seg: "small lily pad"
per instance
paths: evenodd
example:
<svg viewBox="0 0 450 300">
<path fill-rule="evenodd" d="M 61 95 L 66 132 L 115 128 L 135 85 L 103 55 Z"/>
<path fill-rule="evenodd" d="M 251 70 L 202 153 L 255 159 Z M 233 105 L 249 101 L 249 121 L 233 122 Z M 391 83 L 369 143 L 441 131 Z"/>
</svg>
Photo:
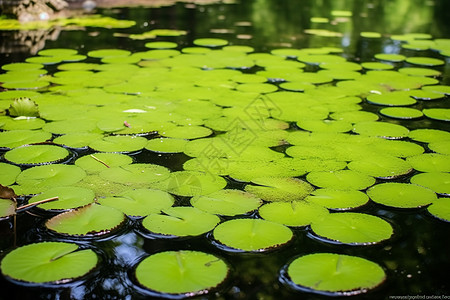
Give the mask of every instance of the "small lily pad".
<svg viewBox="0 0 450 300">
<path fill-rule="evenodd" d="M 158 213 L 162 210 L 171 207 L 174 203 L 174 198 L 166 192 L 158 190 L 146 189 L 135 189 L 133 190 L 129 190 L 115 197 L 98 198 L 97 201 L 100 204 L 118 209 L 128 216 L 143 217 L 153 213 Z"/>
<path fill-rule="evenodd" d="M 145 47 L 155 49 L 168 49 L 175 48 L 178 46 L 177 44 L 173 42 L 161 41 L 156 41 L 154 42 L 149 42 L 145 44 Z"/>
<path fill-rule="evenodd" d="M 427 208 L 428 212 L 438 219 L 450 222 L 450 202 L 448 198 L 439 198 L 436 200 Z"/>
<path fill-rule="evenodd" d="M 295 201 L 291 202 L 274 202 L 266 204 L 259 208 L 259 215 L 265 220 L 282 224 L 288 226 L 297 227 L 310 225 L 313 221 L 324 219 L 328 213 L 327 209 L 321 206 L 303 201 Z"/>
<path fill-rule="evenodd" d="M 94 203 L 75 210 L 71 210 L 57 215 L 46 221 L 45 226 L 51 230 L 62 235 L 65 235 L 81 237 L 97 237 L 108 234 L 115 230 L 125 221 L 125 217 L 123 213 L 111 207 L 99 205 Z"/>
<path fill-rule="evenodd" d="M 94 269 L 98 263 L 98 258 L 95 252 L 89 249 L 80 250 L 78 245 L 72 243 L 58 242 L 42 242 L 40 243 L 30 244 L 15 249 L 6 255 L 1 262 L 1 271 L 5 276 L 14 280 L 36 284 L 48 283 L 57 284 L 70 282 L 86 275 Z"/>
<path fill-rule="evenodd" d="M 30 198 L 29 203 L 35 203 L 39 201 L 55 197 L 59 197 L 56 201 L 52 201 L 47 203 L 43 203 L 36 206 L 41 209 L 60 212 L 60 211 L 78 208 L 89 204 L 93 202 L 95 195 L 93 191 L 89 189 L 70 186 L 65 187 L 59 187 L 51 188 L 40 194 Z"/>
<path fill-rule="evenodd" d="M 414 67 L 407 67 L 403 68 L 400 68 L 398 71 L 401 73 L 413 76 L 431 76 L 433 77 L 442 75 L 441 74 L 441 72 L 430 68 Z"/>
<path fill-rule="evenodd" d="M 68 150 L 62 147 L 51 145 L 32 145 L 28 146 L 17 147 L 9 151 L 4 154 L 4 158 L 8 161 L 16 164 L 23 165 L 36 165 L 43 164 L 56 163 L 60 162 L 69 157 L 70 154 Z"/>
<path fill-rule="evenodd" d="M 344 212 L 346 213 L 335 213 L 327 215 L 325 218 L 312 222 L 311 228 L 315 234 L 328 240 L 338 243 L 356 245 L 367 245 L 379 243 L 390 238 L 393 233 L 393 228 L 388 222 L 378 217 L 366 214 L 360 213 Z"/>
<path fill-rule="evenodd" d="M 225 189 L 203 196 L 196 196 L 190 199 L 192 206 L 212 214 L 228 216 L 232 216 L 249 213 L 250 212 L 257 209 L 262 203 L 261 199 L 249 193 L 243 191 L 230 189 Z"/>
<path fill-rule="evenodd" d="M 311 195 L 305 198 L 307 202 L 323 206 L 329 209 L 336 210 L 346 210 L 356 208 L 365 205 L 369 200 L 368 196 L 364 193 L 360 191 L 352 190 L 340 190 L 330 189 L 317 189 L 311 193 Z"/>
<path fill-rule="evenodd" d="M 322 188 L 329 188 L 339 190 L 361 190 L 367 188 L 375 183 L 375 179 L 371 176 L 366 175 L 362 173 L 350 170 L 339 170 L 337 171 L 319 171 L 311 172 L 307 175 L 306 179 L 312 184 Z"/>
<path fill-rule="evenodd" d="M 245 186 L 245 191 L 249 192 L 257 196 L 266 201 L 284 201 L 289 202 L 304 199 L 307 195 L 315 189 L 311 185 L 304 181 L 296 178 L 270 177 L 264 177 L 252 180 L 252 184 L 253 183 L 257 185 L 251 185 L 249 184 Z"/>
<path fill-rule="evenodd" d="M 386 275 L 382 267 L 375 263 L 359 257 L 330 253 L 316 253 L 303 256 L 296 259 L 288 265 L 286 269 L 289 282 L 292 282 L 296 288 L 300 290 L 333 296 L 344 296 L 361 294 L 375 288 L 381 284 L 386 280 Z"/>
<path fill-rule="evenodd" d="M 228 44 L 228 41 L 223 39 L 213 38 L 201 38 L 193 40 L 193 43 L 198 46 L 213 47 L 217 47 L 224 46 Z"/>
<path fill-rule="evenodd" d="M 159 235 L 174 236 L 182 237 L 187 236 L 197 236 L 212 230 L 220 221 L 219 217 L 201 210 L 194 207 L 187 207 L 179 206 L 169 208 L 162 210 L 163 214 L 151 214 L 144 218 L 142 222 L 143 227 L 152 233 Z"/>
<path fill-rule="evenodd" d="M 427 57 L 408 57 L 406 60 L 406 62 L 417 65 L 426 66 L 437 66 L 444 65 L 445 61 L 440 59 L 433 58 Z"/>
<path fill-rule="evenodd" d="M 423 114 L 420 110 L 412 108 L 402 107 L 388 107 L 380 110 L 380 114 L 384 115 L 385 116 L 397 119 L 407 119 L 405 120 L 415 119 L 423 117 Z"/>
<path fill-rule="evenodd" d="M 427 188 L 415 184 L 399 183 L 381 183 L 372 187 L 367 190 L 367 195 L 375 202 L 383 205 L 402 208 L 413 208 L 426 206 L 436 200 L 437 198 L 436 194 L 431 190 Z"/>
<path fill-rule="evenodd" d="M 207 294 L 210 290 L 215 288 L 221 284 L 227 277 L 229 273 L 229 269 L 226 263 L 221 259 L 211 254 L 195 251 L 170 251 L 157 253 L 150 256 L 141 261 L 136 267 L 135 274 L 138 283 L 147 289 L 164 296 L 177 297 L 186 297 Z"/>
<path fill-rule="evenodd" d="M 405 60 L 406 58 L 406 56 L 399 54 L 394 54 L 378 53 L 380 54 L 375 54 L 375 58 L 379 60 L 381 60 L 393 62 L 401 62 Z"/>
<path fill-rule="evenodd" d="M 254 252 L 261 252 L 277 248 L 289 242 L 293 237 L 292 231 L 284 225 L 259 219 L 235 219 L 222 223 L 215 228 L 213 232 L 214 239 L 224 246 L 223 250 Z"/>
<path fill-rule="evenodd" d="M 435 192 L 439 194 L 446 195 L 450 195 L 450 173 L 438 172 L 423 173 L 415 175 L 410 179 L 410 182 L 430 189 Z"/>
</svg>

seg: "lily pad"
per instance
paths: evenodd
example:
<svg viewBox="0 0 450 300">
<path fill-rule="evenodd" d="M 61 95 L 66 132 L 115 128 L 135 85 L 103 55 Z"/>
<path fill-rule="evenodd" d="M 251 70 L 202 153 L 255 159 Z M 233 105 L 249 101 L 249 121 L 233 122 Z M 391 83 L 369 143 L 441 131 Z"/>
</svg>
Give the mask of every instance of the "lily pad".
<svg viewBox="0 0 450 300">
<path fill-rule="evenodd" d="M 59 144 L 70 148 L 78 149 L 83 148 L 87 148 L 90 143 L 95 140 L 102 138 L 102 135 L 98 133 L 92 133 L 83 132 L 79 133 L 71 133 L 65 134 L 61 136 L 56 137 L 53 141 L 55 144 Z"/>
<path fill-rule="evenodd" d="M 86 176 L 85 171 L 77 166 L 72 165 L 54 164 L 48 165 L 36 166 L 22 171 L 17 177 L 16 181 L 21 187 L 22 192 L 25 194 L 34 194 L 42 192 L 50 188 L 60 186 L 69 186 L 79 182 Z"/>
<path fill-rule="evenodd" d="M 288 226 L 297 227 L 310 225 L 313 221 L 324 219 L 328 213 L 327 209 L 321 206 L 303 201 L 295 201 L 291 202 L 274 202 L 266 204 L 259 208 L 259 215 L 265 220 L 282 224 Z"/>
<path fill-rule="evenodd" d="M 402 91 L 394 91 L 394 92 L 379 94 L 371 94 L 366 98 L 369 103 L 377 105 L 390 106 L 406 106 L 415 104 L 417 102 L 414 98 L 413 99 L 409 93 Z"/>
<path fill-rule="evenodd" d="M 102 152 L 125 152 L 123 153 L 139 151 L 144 148 L 147 143 L 147 139 L 143 137 L 135 136 L 107 136 L 97 140 L 92 141 L 89 145 L 89 147 L 97 151 Z"/>
<path fill-rule="evenodd" d="M 308 182 L 319 187 L 323 188 L 327 188 L 339 190 L 361 190 L 367 188 L 375 183 L 375 179 L 371 176 L 366 175 L 362 173 L 350 170 L 339 170 L 337 171 L 317 171 L 309 173 L 306 178 Z"/>
<path fill-rule="evenodd" d="M 423 114 L 420 110 L 412 108 L 400 107 L 387 107 L 389 108 L 384 108 L 380 110 L 380 114 L 381 114 L 385 116 L 397 119 L 415 119 L 420 118 L 424 115 Z"/>
<path fill-rule="evenodd" d="M 163 214 L 151 214 L 144 218 L 142 222 L 143 227 L 154 234 L 160 235 L 184 237 L 185 236 L 197 236 L 212 230 L 220 221 L 219 217 L 201 210 L 194 207 L 187 207 L 179 206 L 177 207 L 173 207 L 162 210 Z"/>
<path fill-rule="evenodd" d="M 184 297 L 207 294 L 211 290 L 222 284 L 229 274 L 229 269 L 226 263 L 221 259 L 211 254 L 195 251 L 185 251 L 170 251 L 157 253 L 150 256 L 138 263 L 135 272 L 136 279 L 139 284 L 158 295 L 174 297 Z"/>
<path fill-rule="evenodd" d="M 344 296 L 361 294 L 382 284 L 386 279 L 386 275 L 382 267 L 375 263 L 359 257 L 330 253 L 316 253 L 303 256 L 296 259 L 286 267 L 288 282 L 292 282 L 295 288 L 300 290 L 333 296 Z"/>
<path fill-rule="evenodd" d="M 213 47 L 217 47 L 224 46 L 228 44 L 228 41 L 223 39 L 215 38 L 201 38 L 193 40 L 193 43 L 198 46 Z"/>
<path fill-rule="evenodd" d="M 100 172 L 100 177 L 107 180 L 114 182 L 121 183 L 152 183 L 168 179 L 170 174 L 170 170 L 160 165 L 152 164 L 139 163 L 135 164 L 131 164 L 108 168 Z"/>
<path fill-rule="evenodd" d="M 245 191 L 249 192 L 257 196 L 266 201 L 283 201 L 290 202 L 304 199 L 307 195 L 315 189 L 312 186 L 306 182 L 296 178 L 268 177 L 263 177 L 252 180 L 252 184 L 253 183 L 257 185 L 251 185 L 249 184 L 245 186 Z"/>
<path fill-rule="evenodd" d="M 315 204 L 323 206 L 329 209 L 336 210 L 347 210 L 359 207 L 365 205 L 369 200 L 368 196 L 364 193 L 360 191 L 352 190 L 340 190 L 330 189 L 317 189 L 311 193 L 311 195 L 306 197 L 305 201 Z"/>
<path fill-rule="evenodd" d="M 443 121 L 450 121 L 450 109 L 442 108 L 431 108 L 427 109 L 423 109 L 422 111 L 425 116 L 431 119 L 433 119 Z"/>
<path fill-rule="evenodd" d="M 71 210 L 57 215 L 46 221 L 45 226 L 50 230 L 60 234 L 79 237 L 97 237 L 112 233 L 115 230 L 125 221 L 125 217 L 123 213 L 113 208 L 107 206 L 103 206 L 94 203 L 74 210 Z"/>
<path fill-rule="evenodd" d="M 406 62 L 417 65 L 426 66 L 437 66 L 444 65 L 446 61 L 439 59 L 427 57 L 408 57 L 406 60 Z"/>
<path fill-rule="evenodd" d="M 415 184 L 399 183 L 381 183 L 372 187 L 367 190 L 367 194 L 371 199 L 373 201 L 380 204 L 393 207 L 404 208 L 413 208 L 426 206 L 436 200 L 437 198 L 436 194 L 430 189 Z"/>
<path fill-rule="evenodd" d="M 374 155 L 369 157 L 352 161 L 346 166 L 351 170 L 352 170 L 378 178 L 387 179 L 392 179 L 409 173 L 413 170 L 411 165 L 403 159 L 392 156 L 386 155 Z"/>
<path fill-rule="evenodd" d="M 429 143 L 428 148 L 433 151 L 438 153 L 450 155 L 450 141 L 437 141 L 439 142 L 435 142 Z"/>
<path fill-rule="evenodd" d="M 129 190 L 116 197 L 112 197 L 98 198 L 97 201 L 100 204 L 118 209 L 128 216 L 143 217 L 153 213 L 158 213 L 162 210 L 169 208 L 174 204 L 174 198 L 166 192 L 158 190 L 146 189 L 132 189 L 134 190 Z"/>
<path fill-rule="evenodd" d="M 426 143 L 438 142 L 443 141 L 450 141 L 450 132 L 442 130 L 434 129 L 417 129 L 411 131 L 408 137 L 412 139 L 413 140 Z"/>
<path fill-rule="evenodd" d="M 259 219 L 234 219 L 222 223 L 215 228 L 213 232 L 214 239 L 220 243 L 219 246 L 225 250 L 235 251 L 258 252 L 262 252 L 275 249 L 289 242 L 293 237 L 292 231 L 287 227 L 280 224 Z"/>
<path fill-rule="evenodd" d="M 208 173 L 192 171 L 178 171 L 170 174 L 170 175 L 167 179 L 151 184 L 151 187 L 163 190 L 176 195 L 183 196 L 191 196 L 206 195 L 223 189 L 227 184 L 226 180 L 219 176 Z"/>
<path fill-rule="evenodd" d="M 148 141 L 147 145 L 144 147 L 148 150 L 156 152 L 165 153 L 179 153 L 184 151 L 185 146 L 188 142 L 188 140 L 177 138 L 155 138 L 157 139 L 152 139 Z"/>
<path fill-rule="evenodd" d="M 427 208 L 428 212 L 438 219 L 450 222 L 450 202 L 448 198 L 439 198 L 436 200 Z"/>
<path fill-rule="evenodd" d="M 360 213 L 344 212 L 346 213 L 333 213 L 326 216 L 325 218 L 318 220 L 312 222 L 311 227 L 312 231 L 320 237 L 333 242 L 354 245 L 367 245 L 379 243 L 390 238 L 393 233 L 393 228 L 388 222 L 378 217 L 366 214 Z"/>
<path fill-rule="evenodd" d="M 62 147 L 51 145 L 31 145 L 27 146 L 18 147 L 8 151 L 4 155 L 4 159 L 15 164 L 24 165 L 34 165 L 54 163 L 58 163 L 68 158 L 70 154 L 68 150 Z"/>
<path fill-rule="evenodd" d="M 54 187 L 56 188 L 51 188 L 38 195 L 34 196 L 28 200 L 29 204 L 55 197 L 59 198 L 55 201 L 53 201 L 37 205 L 38 208 L 50 211 L 56 211 L 58 212 L 78 208 L 89 204 L 93 202 L 95 195 L 93 191 L 89 189 L 77 187 Z"/>
<path fill-rule="evenodd" d="M 410 179 L 411 183 L 428 188 L 435 192 L 439 194 L 446 195 L 450 195 L 450 173 L 438 172 L 432 172 L 428 173 L 423 173 L 415 175 Z"/>
<path fill-rule="evenodd" d="M 159 133 L 163 136 L 165 137 L 183 139 L 194 139 L 208 136 L 212 134 L 212 130 L 209 130 L 211 129 L 205 127 L 192 125 L 193 126 L 178 126 L 170 128 L 165 129 Z"/>
<path fill-rule="evenodd" d="M 225 189 L 203 196 L 196 196 L 191 198 L 190 202 L 192 206 L 212 214 L 231 216 L 239 215 L 248 213 L 257 209 L 262 203 L 261 199 L 249 193 L 238 190 L 229 189 Z"/>
<path fill-rule="evenodd" d="M 15 249 L 6 255 L 3 259 L 0 267 L 3 275 L 14 280 L 36 284 L 48 283 L 57 284 L 66 283 L 77 279 L 86 275 L 94 269 L 98 263 L 98 258 L 95 252 L 90 249 L 85 249 L 81 250 L 78 245 L 72 243 L 58 242 L 42 242 L 40 243 L 30 244 Z"/>
<path fill-rule="evenodd" d="M 379 137 L 387 139 L 401 139 L 409 135 L 409 130 L 405 127 L 401 125 L 383 122 L 359 122 L 354 125 L 353 131 L 358 134 Z"/>
<path fill-rule="evenodd" d="M 17 176 L 21 173 L 21 171 L 20 167 L 13 165 L 5 163 L 0 162 L 0 184 L 4 186 L 12 185 L 16 180 Z"/>
<path fill-rule="evenodd" d="M 422 172 L 450 172 L 450 155 L 446 155 L 434 153 L 425 153 L 420 155 L 408 157 L 407 162 L 415 169 Z"/>
<path fill-rule="evenodd" d="M 106 169 L 114 167 L 118 167 L 128 165 L 132 163 L 133 159 L 129 156 L 124 154 L 116 153 L 103 153 L 95 153 L 83 156 L 79 158 L 75 161 L 75 164 L 83 169 L 88 173 L 98 173 Z"/>
</svg>

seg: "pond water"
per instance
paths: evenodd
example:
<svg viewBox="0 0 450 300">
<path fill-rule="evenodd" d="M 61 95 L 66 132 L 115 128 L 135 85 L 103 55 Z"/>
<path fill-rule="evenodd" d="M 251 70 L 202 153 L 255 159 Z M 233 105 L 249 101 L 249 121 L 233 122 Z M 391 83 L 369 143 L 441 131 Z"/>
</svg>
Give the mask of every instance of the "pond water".
<svg viewBox="0 0 450 300">
<path fill-rule="evenodd" d="M 450 3 L 446 1 L 285 1 L 255 0 L 247 1 L 203 3 L 179 2 L 150 7 L 97 7 L 95 14 L 112 18 L 101 22 L 76 20 L 24 30 L 10 30 L 3 23 L 0 83 L 0 112 L 1 184 L 14 189 L 20 206 L 32 201 L 32 195 L 43 193 L 42 199 L 63 195 L 47 192 L 55 187 L 78 188 L 91 191 L 100 205 L 121 212 L 117 224 L 72 234 L 59 233 L 58 225 L 71 217 L 53 218 L 67 208 L 36 208 L 17 212 L 16 220 L 8 213 L 0 221 L 0 254 L 2 260 L 17 247 L 45 241 L 74 243 L 85 249 L 92 249 L 100 259 L 95 270 L 66 283 L 11 280 L 4 264 L 0 284 L 8 299 L 124 299 L 177 298 L 192 295 L 204 299 L 321 299 L 349 295 L 356 299 L 386 299 L 392 296 L 421 296 L 425 299 L 450 299 L 449 271 L 450 119 L 449 97 L 450 91 Z M 138 283 L 136 268 L 148 257 L 174 250 L 179 264 L 182 250 L 216 255 L 204 267 L 222 259 L 228 268 L 226 280 L 193 291 L 164 293 Z M 350 269 L 351 276 L 340 269 L 341 255 L 333 272 L 323 267 L 322 280 L 338 284 L 338 289 L 320 288 L 322 277 L 311 286 L 299 283 L 323 265 L 301 272 L 298 280 L 290 266 L 298 258 L 323 252 L 363 258 L 376 264 L 385 272 L 380 281 L 351 284 L 373 273 L 375 269 Z M 86 223 L 100 223 L 105 211 L 89 220 L 83 219 L 67 230 L 83 230 Z M 20 96 L 36 101 L 38 118 L 22 118 L 36 112 L 35 103 L 12 104 Z M 59 166 L 71 166 L 71 173 L 50 175 Z M 230 225 L 238 219 L 253 220 L 252 224 Z M 198 208 L 184 215 L 174 207 Z M 153 198 L 169 200 L 169 205 L 146 201 Z M 232 191 L 235 198 L 217 194 L 224 189 Z M 359 220 L 360 215 L 378 217 L 373 220 Z M 27 140 L 31 134 L 42 134 L 41 138 Z M 155 270 L 156 278 L 170 275 Z M 130 196 L 129 190 L 139 190 L 142 194 Z M 256 220 L 265 220 L 258 232 Z M 69 150 L 59 154 L 54 148 Z M 280 232 L 274 224 L 284 224 Z"/>
</svg>

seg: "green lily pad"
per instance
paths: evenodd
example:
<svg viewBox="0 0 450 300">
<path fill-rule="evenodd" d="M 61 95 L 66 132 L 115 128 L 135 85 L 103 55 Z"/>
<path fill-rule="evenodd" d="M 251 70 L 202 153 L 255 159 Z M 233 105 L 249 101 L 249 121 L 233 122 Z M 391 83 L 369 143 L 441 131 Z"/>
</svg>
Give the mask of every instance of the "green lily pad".
<svg viewBox="0 0 450 300">
<path fill-rule="evenodd" d="M 128 56 L 132 53 L 130 51 L 121 49 L 101 49 L 97 50 L 93 50 L 88 52 L 87 55 L 91 57 L 97 58 L 112 57 L 118 57 L 116 56 L 124 57 Z"/>
<path fill-rule="evenodd" d="M 365 62 L 361 63 L 361 65 L 364 69 L 371 70 L 390 70 L 394 68 L 394 66 L 390 64 L 378 62 Z"/>
<path fill-rule="evenodd" d="M 392 156 L 379 154 L 381 155 L 376 155 L 365 158 L 352 161 L 346 166 L 351 170 L 356 171 L 371 176 L 378 178 L 385 179 L 390 179 L 398 177 L 409 173 L 413 170 L 411 165 L 403 159 Z"/>
<path fill-rule="evenodd" d="M 172 207 L 162 210 L 163 214 L 151 214 L 144 218 L 142 222 L 143 227 L 150 232 L 158 235 L 175 236 L 181 237 L 188 236 L 197 236 L 212 230 L 220 221 L 219 217 L 196 208 L 192 207 L 179 206 L 177 207 Z"/>
<path fill-rule="evenodd" d="M 96 125 L 94 120 L 88 119 L 68 119 L 66 120 L 56 121 L 47 123 L 43 126 L 43 130 L 56 134 L 78 133 L 81 132 L 91 132 L 96 129 Z"/>
<path fill-rule="evenodd" d="M 90 143 L 95 140 L 102 138 L 102 135 L 98 133 L 92 133 L 83 132 L 79 133 L 70 133 L 57 137 L 53 140 L 54 143 L 65 146 L 71 148 L 78 149 L 83 148 L 87 148 Z"/>
<path fill-rule="evenodd" d="M 42 128 L 45 124 L 46 124 L 44 120 L 39 118 L 25 118 L 27 119 L 18 118 L 12 119 L 8 118 L 8 119 L 1 120 L 5 123 L 4 124 L 2 128 L 4 130 L 12 131 L 21 130 L 33 130 Z"/>
<path fill-rule="evenodd" d="M 450 109 L 442 108 L 432 108 L 428 109 L 423 109 L 422 111 L 425 116 L 431 119 L 433 119 L 443 121 L 450 121 Z"/>
<path fill-rule="evenodd" d="M 229 274 L 229 269 L 226 263 L 221 259 L 211 254 L 195 251 L 185 251 L 170 251 L 157 253 L 150 256 L 141 261 L 136 267 L 135 274 L 138 283 L 145 288 L 157 293 L 165 296 L 178 297 L 184 297 L 207 294 L 213 289 L 222 284 Z"/>
<path fill-rule="evenodd" d="M 193 41 L 194 44 L 198 46 L 213 47 L 217 47 L 224 46 L 228 44 L 228 41 L 223 39 L 213 38 L 198 38 Z"/>
<path fill-rule="evenodd" d="M 428 212 L 438 219 L 450 222 L 450 202 L 448 198 L 439 198 L 436 200 L 427 208 Z"/>
<path fill-rule="evenodd" d="M 6 71 L 20 71 L 31 70 L 42 69 L 44 66 L 42 64 L 34 63 L 19 62 L 15 63 L 11 63 L 2 65 L 1 68 L 2 69 Z"/>
<path fill-rule="evenodd" d="M 95 140 L 90 143 L 89 146 L 91 149 L 101 152 L 118 152 L 125 153 L 138 151 L 143 149 L 147 143 L 148 140 L 146 138 L 138 136 L 106 136 L 101 139 Z"/>
<path fill-rule="evenodd" d="M 68 211 L 57 215 L 46 221 L 45 226 L 50 230 L 63 235 L 82 237 L 97 237 L 111 233 L 119 228 L 125 221 L 125 215 L 120 211 L 110 207 L 99 205 L 94 203 L 77 209 Z"/>
<path fill-rule="evenodd" d="M 51 48 L 47 49 L 41 50 L 36 54 L 43 56 L 67 56 L 74 55 L 78 53 L 77 50 L 73 49 L 65 48 Z"/>
<path fill-rule="evenodd" d="M 60 211 L 78 208 L 84 206 L 93 202 L 95 195 L 93 191 L 89 189 L 70 186 L 65 187 L 59 187 L 51 188 L 47 190 L 40 194 L 30 198 L 29 203 L 35 203 L 39 201 L 55 197 L 59 198 L 55 201 L 50 202 L 37 205 L 38 208 L 46 210 L 55 211 Z"/>
<path fill-rule="evenodd" d="M 401 62 L 405 60 L 406 58 L 406 56 L 399 54 L 393 54 L 379 53 L 374 55 L 374 57 L 379 60 L 381 60 L 393 62 Z"/>
<path fill-rule="evenodd" d="M 378 105 L 389 106 L 406 106 L 415 104 L 417 102 L 414 98 L 413 99 L 409 93 L 402 91 L 396 91 L 392 92 L 383 94 L 372 94 L 370 95 L 366 98 L 369 103 Z"/>
<path fill-rule="evenodd" d="M 88 274 L 98 265 L 98 258 L 95 252 L 90 249 L 86 249 L 80 250 L 78 245 L 72 243 L 58 242 L 42 242 L 40 243 L 30 244 L 15 249 L 6 255 L 1 262 L 1 270 L 3 275 L 14 280 L 36 284 L 48 283 L 57 284 L 70 282 Z"/>
<path fill-rule="evenodd" d="M 304 199 L 307 195 L 315 189 L 312 186 L 306 182 L 296 178 L 265 177 L 252 180 L 252 184 L 253 183 L 257 185 L 251 185 L 249 184 L 245 186 L 245 191 L 249 192 L 257 196 L 266 201 L 283 201 L 290 202 Z"/>
<path fill-rule="evenodd" d="M 213 232 L 214 238 L 224 250 L 254 252 L 262 252 L 275 249 L 289 242 L 293 237 L 292 231 L 287 227 L 281 224 L 276 223 L 260 219 L 234 219 L 222 223 L 215 228 Z"/>
<path fill-rule="evenodd" d="M 446 61 L 439 59 L 427 57 L 408 57 L 406 60 L 406 62 L 417 65 L 426 66 L 437 66 L 444 65 Z"/>
<path fill-rule="evenodd" d="M 433 151 L 441 154 L 445 154 L 450 155 L 450 141 L 446 140 L 447 141 L 441 141 L 433 142 L 428 144 L 428 148 Z"/>
<path fill-rule="evenodd" d="M 350 170 L 339 170 L 337 171 L 320 171 L 310 172 L 306 177 L 307 181 L 316 186 L 323 188 L 327 188 L 339 190 L 361 190 L 367 188 L 375 183 L 375 179 L 371 176 L 366 175 L 362 173 Z"/>
<path fill-rule="evenodd" d="M 434 129 L 417 129 L 411 131 L 408 137 L 412 139 L 413 140 L 426 143 L 430 143 L 444 141 L 450 141 L 450 132 L 442 130 Z"/>
<path fill-rule="evenodd" d="M 405 127 L 401 125 L 383 122 L 368 122 L 359 122 L 354 124 L 353 131 L 358 134 L 379 137 L 387 139 L 401 139 L 409 135 L 409 130 Z"/>
<path fill-rule="evenodd" d="M 18 175 L 16 181 L 21 187 L 23 194 L 35 194 L 57 186 L 70 186 L 82 180 L 86 175 L 85 171 L 77 166 L 72 165 L 54 164 L 48 165 L 37 166 L 24 170 Z"/>
<path fill-rule="evenodd" d="M 170 170 L 165 167 L 159 165 L 153 164 L 138 163 L 136 164 L 131 164 L 108 168 L 100 172 L 100 177 L 113 182 L 126 184 L 127 183 L 152 183 L 168 179 L 170 175 Z"/>
<path fill-rule="evenodd" d="M 155 138 L 157 139 L 152 139 L 148 141 L 147 145 L 144 147 L 148 150 L 156 152 L 165 153 L 179 153 L 184 151 L 185 146 L 188 142 L 188 140 L 177 138 Z"/>
<path fill-rule="evenodd" d="M 178 45 L 177 44 L 173 42 L 161 41 L 156 41 L 154 42 L 149 42 L 145 44 L 145 47 L 155 49 L 169 49 L 178 47 Z"/>
<path fill-rule="evenodd" d="M 420 118 L 424 115 L 423 114 L 420 110 L 412 108 L 402 107 L 388 107 L 380 110 L 380 114 L 384 115 L 385 116 L 397 119 L 415 119 Z"/>
<path fill-rule="evenodd" d="M 143 217 L 153 213 L 158 213 L 162 210 L 169 208 L 174 204 L 174 198 L 166 192 L 158 190 L 146 189 L 132 189 L 134 190 L 129 190 L 123 193 L 119 196 L 113 197 L 98 198 L 97 201 L 100 204 L 118 209 L 128 216 Z"/>
<path fill-rule="evenodd" d="M 450 86 L 446 85 L 433 85 L 429 86 L 425 86 L 421 88 L 426 91 L 430 91 L 442 94 L 449 95 L 450 93 Z"/>
<path fill-rule="evenodd" d="M 246 214 L 255 210 L 262 204 L 262 200 L 259 198 L 249 193 L 243 191 L 230 189 L 225 189 L 203 196 L 196 196 L 191 198 L 190 202 L 192 206 L 212 214 L 231 216 Z"/>
<path fill-rule="evenodd" d="M 190 126 L 178 126 L 170 128 L 165 129 L 159 133 L 163 136 L 165 137 L 183 139 L 193 139 L 200 138 L 208 136 L 212 134 L 212 130 L 208 128 L 201 126 L 196 126 L 194 125 Z"/>
<path fill-rule="evenodd" d="M 415 67 L 404 67 L 406 68 L 401 68 L 398 70 L 399 72 L 407 75 L 416 76 L 430 76 L 434 77 L 442 75 L 440 71 L 428 68 L 424 68 L 420 67 L 421 68 Z"/>
<path fill-rule="evenodd" d="M 288 265 L 286 269 L 288 278 L 295 286 L 299 290 L 334 296 L 344 296 L 361 294 L 365 293 L 369 290 L 375 288 L 381 284 L 386 280 L 386 275 L 382 267 L 375 263 L 359 257 L 330 253 L 316 253 L 303 256 L 296 259 Z"/>
<path fill-rule="evenodd" d="M 1 162 L 0 163 L 0 184 L 4 186 L 12 185 L 16 180 L 17 176 L 21 173 L 21 171 L 20 167 L 13 165 Z"/>
<path fill-rule="evenodd" d="M 331 114 L 330 115 L 331 118 L 335 120 L 345 121 L 353 123 L 356 123 L 366 121 L 376 121 L 380 118 L 375 113 L 364 111 L 346 111 L 342 112 L 335 112 Z"/>
<path fill-rule="evenodd" d="M 208 173 L 192 171 L 178 171 L 170 174 L 170 175 L 167 179 L 151 184 L 151 187 L 163 190 L 176 195 L 183 196 L 191 196 L 206 195 L 223 189 L 227 184 L 226 180 L 219 176 Z"/>
<path fill-rule="evenodd" d="M 303 120 L 296 123 L 302 129 L 315 132 L 346 132 L 351 131 L 353 127 L 352 124 L 346 121 L 336 120 Z"/>
<path fill-rule="evenodd" d="M 312 222 L 311 227 L 312 231 L 320 237 L 324 238 L 331 241 L 344 244 L 359 245 L 367 245 L 379 243 L 390 238 L 393 233 L 393 228 L 388 222 L 378 217 L 366 214 L 360 213 L 344 212 L 346 213 L 335 213 L 327 215 L 325 218 Z"/>
<path fill-rule="evenodd" d="M 7 151 L 4 155 L 5 160 L 16 164 L 23 165 L 34 165 L 54 163 L 58 163 L 68 158 L 70 154 L 68 150 L 62 147 L 51 145 L 28 145 L 26 146 L 18 147 Z"/>
<path fill-rule="evenodd" d="M 450 172 L 450 155 L 446 155 L 434 153 L 425 153 L 420 155 L 408 157 L 406 161 L 415 169 L 422 172 Z"/>
<path fill-rule="evenodd" d="M 325 188 L 327 189 L 316 189 L 308 196 L 305 199 L 307 202 L 323 206 L 329 209 L 336 210 L 347 210 L 359 207 L 365 205 L 369 200 L 368 196 L 364 193 L 360 191 L 354 190 L 339 190 L 331 189 Z"/>
<path fill-rule="evenodd" d="M 322 206 L 302 201 L 295 201 L 291 202 L 274 202 L 266 204 L 259 208 L 259 215 L 265 220 L 282 224 L 288 226 L 297 227 L 310 225 L 313 221 L 324 219 L 328 213 L 328 210 Z"/>
<path fill-rule="evenodd" d="M 92 154 L 83 156 L 79 158 L 75 161 L 75 164 L 83 169 L 88 173 L 98 173 L 108 168 L 114 167 L 118 167 L 128 165 L 132 163 L 133 159 L 129 156 L 124 154 L 116 153 L 94 153 Z"/>
<path fill-rule="evenodd" d="M 415 175 L 410 179 L 411 183 L 428 188 L 435 192 L 439 194 L 446 195 L 450 195 L 450 173 L 438 172 L 423 173 Z"/>
<path fill-rule="evenodd" d="M 383 205 L 402 208 L 413 208 L 426 206 L 436 200 L 437 198 L 436 194 L 431 190 L 427 188 L 415 184 L 397 183 L 381 183 L 372 187 L 367 190 L 367 195 L 375 202 Z"/>
</svg>

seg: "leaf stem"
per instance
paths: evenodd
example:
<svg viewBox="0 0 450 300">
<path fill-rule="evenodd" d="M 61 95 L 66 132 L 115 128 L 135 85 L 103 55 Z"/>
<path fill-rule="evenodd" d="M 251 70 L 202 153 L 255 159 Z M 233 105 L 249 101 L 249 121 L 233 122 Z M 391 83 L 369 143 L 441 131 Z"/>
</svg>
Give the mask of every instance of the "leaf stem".
<svg viewBox="0 0 450 300">
<path fill-rule="evenodd" d="M 110 168 L 110 166 L 103 161 L 99 159 L 93 155 L 91 153 L 90 157 L 91 157 L 95 160 L 99 162 L 108 168 Z"/>
<path fill-rule="evenodd" d="M 27 209 L 43 203 L 54 201 L 59 199 L 59 197 L 55 196 L 57 197 L 54 197 L 46 199 L 31 203 L 16 208 L 16 213 Z"/>
</svg>

